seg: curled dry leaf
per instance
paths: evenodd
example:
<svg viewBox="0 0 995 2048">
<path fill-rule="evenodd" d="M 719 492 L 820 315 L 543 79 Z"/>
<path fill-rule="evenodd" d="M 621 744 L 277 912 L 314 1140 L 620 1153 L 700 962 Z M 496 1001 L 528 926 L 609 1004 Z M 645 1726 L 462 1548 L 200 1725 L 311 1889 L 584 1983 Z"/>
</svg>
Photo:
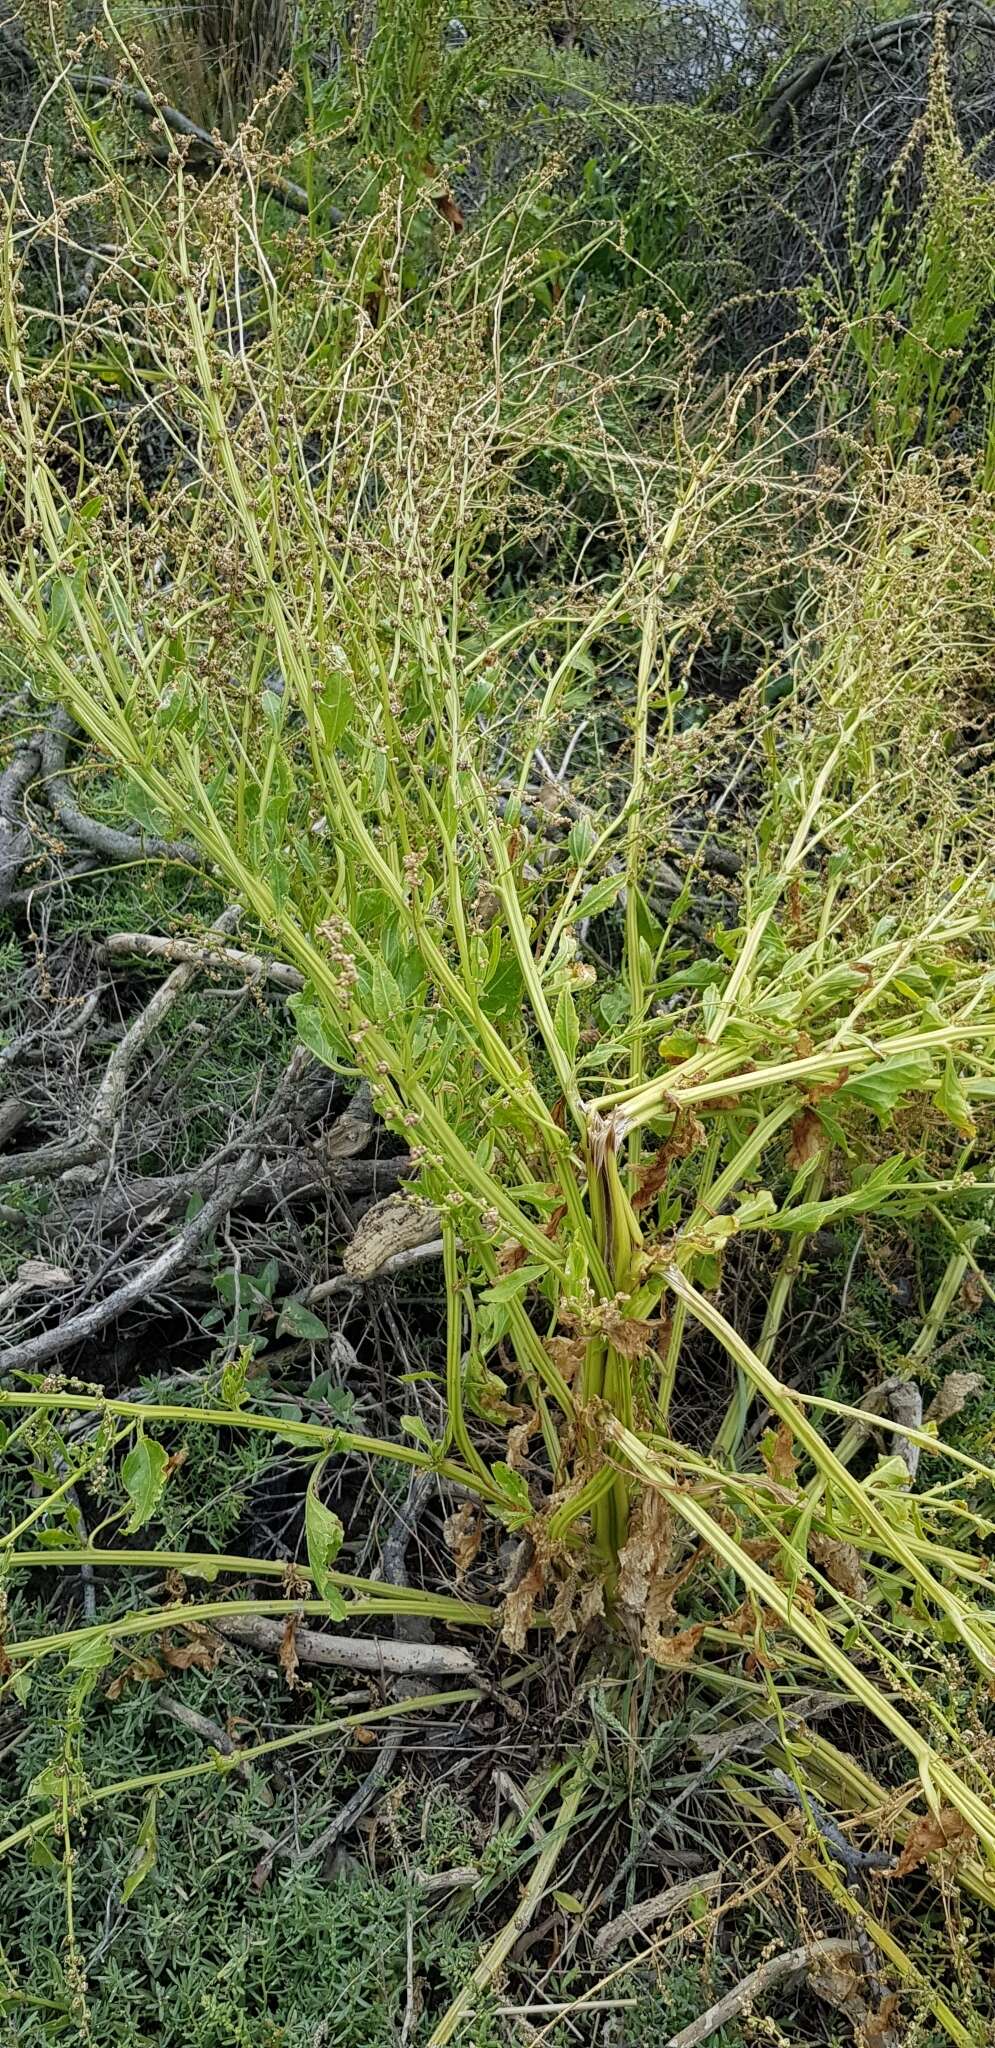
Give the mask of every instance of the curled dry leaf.
<svg viewBox="0 0 995 2048">
<path fill-rule="evenodd" d="M 165 1668 L 155 1656 L 147 1655 L 136 1658 L 107 1685 L 106 1697 L 114 1702 L 120 1698 L 129 1685 L 137 1683 L 151 1683 L 160 1682 L 168 1676 Z"/>
<path fill-rule="evenodd" d="M 296 1645 L 296 1641 L 300 1618 L 298 1614 L 292 1613 L 287 1618 L 283 1629 L 278 1652 L 278 1663 L 291 1690 L 296 1689 L 300 1682 L 298 1678 L 299 1662 Z"/>
<path fill-rule="evenodd" d="M 926 1411 L 924 1421 L 941 1426 L 962 1410 L 969 1400 L 979 1393 L 984 1385 L 983 1375 L 975 1372 L 953 1372 L 945 1377 Z"/>
<path fill-rule="evenodd" d="M 863 1603 L 868 1597 L 868 1585 L 861 1568 L 859 1554 L 855 1546 L 851 1543 L 831 1538 L 814 1531 L 810 1536 L 808 1547 L 812 1559 L 823 1571 L 831 1584 L 850 1598 Z"/>
<path fill-rule="evenodd" d="M 668 1577 L 674 1544 L 675 1530 L 674 1516 L 662 1494 L 647 1488 L 633 1505 L 626 1542 L 619 1555 L 619 1598 L 634 1614 L 643 1615 L 647 1612 L 652 1584 Z"/>
<path fill-rule="evenodd" d="M 963 1855 L 974 1845 L 975 1837 L 970 1825 L 955 1808 L 943 1807 L 938 1814 L 929 1813 L 915 1821 L 892 1873 L 896 1879 L 909 1874 L 932 1856 L 944 1852 L 952 1852 L 956 1855 Z"/>
<path fill-rule="evenodd" d="M 528 1447 L 530 1436 L 538 1429 L 538 1419 L 533 1411 L 529 1411 L 523 1420 L 509 1430 L 506 1442 L 505 1460 L 511 1471 L 522 1472 L 528 1463 Z"/>
<path fill-rule="evenodd" d="M 586 1347 L 585 1341 L 578 1337 L 555 1336 L 545 1339 L 545 1348 L 552 1362 L 568 1385 L 572 1382 L 585 1357 Z"/>
<path fill-rule="evenodd" d="M 533 1620 L 536 1605 L 544 1590 L 546 1581 L 546 1569 L 544 1561 L 535 1553 L 519 1583 L 506 1593 L 502 1613 L 502 1639 L 511 1652 L 520 1653 L 525 1649 L 527 1631 Z"/>
<path fill-rule="evenodd" d="M 205 1630 L 189 1631 L 187 1641 L 178 1645 L 173 1643 L 166 1632 L 159 1638 L 161 1658 L 173 1670 L 184 1670 L 195 1668 L 207 1673 L 212 1673 L 223 1655 L 224 1645 L 220 1639 L 210 1637 Z"/>
<path fill-rule="evenodd" d="M 619 1354 L 628 1361 L 638 1361 L 653 1345 L 656 1326 L 652 1321 L 636 1318 L 626 1318 L 621 1312 L 609 1307 L 605 1312 L 603 1320 L 604 1333 L 608 1341 Z"/>
<path fill-rule="evenodd" d="M 761 1441 L 761 1452 L 766 1470 L 775 1481 L 788 1487 L 795 1486 L 797 1464 L 794 1445 L 794 1438 L 789 1424 L 782 1420 L 775 1432 L 767 1431 Z"/>
<path fill-rule="evenodd" d="M 495 1262 L 500 1275 L 505 1276 L 518 1270 L 526 1262 L 527 1254 L 525 1246 L 515 1239 L 508 1239 L 498 1249 L 495 1256 Z"/>
<path fill-rule="evenodd" d="M 604 1614 L 604 1590 L 600 1580 L 584 1579 L 579 1572 L 571 1572 L 561 1583 L 550 1611 L 550 1616 L 555 1640 L 558 1644 L 569 1634 L 582 1632 L 592 1620 Z"/>
<path fill-rule="evenodd" d="M 705 1143 L 705 1131 L 700 1121 L 689 1109 L 678 1111 L 670 1134 L 641 1174 L 632 1199 L 633 1207 L 637 1212 L 647 1207 L 665 1187 L 672 1162 L 685 1158 Z"/>
<path fill-rule="evenodd" d="M 675 1633 L 667 1635 L 657 1630 L 646 1629 L 644 1639 L 647 1653 L 656 1663 L 673 1668 L 680 1668 L 690 1664 L 705 1632 L 704 1624 L 696 1624 Z"/>
<path fill-rule="evenodd" d="M 443 1526 L 444 1540 L 454 1559 L 458 1581 L 462 1580 L 473 1565 L 479 1552 L 484 1526 L 482 1510 L 477 1503 L 467 1501 L 461 1504 L 456 1511 L 447 1518 Z"/>
<path fill-rule="evenodd" d="M 824 1139 L 822 1125 L 816 1113 L 808 1108 L 793 1121 L 791 1128 L 791 1141 L 786 1157 L 786 1164 L 790 1170 L 796 1171 L 813 1162 L 822 1152 Z"/>
</svg>

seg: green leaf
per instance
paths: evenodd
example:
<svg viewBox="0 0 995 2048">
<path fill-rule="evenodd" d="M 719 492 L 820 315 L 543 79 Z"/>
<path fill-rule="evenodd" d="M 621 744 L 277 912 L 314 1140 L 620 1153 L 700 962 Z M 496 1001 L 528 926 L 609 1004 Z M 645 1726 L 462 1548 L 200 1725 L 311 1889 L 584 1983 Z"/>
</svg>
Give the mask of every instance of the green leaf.
<svg viewBox="0 0 995 2048">
<path fill-rule="evenodd" d="M 288 1006 L 293 1016 L 298 1035 L 302 1042 L 320 1061 L 339 1072 L 345 1066 L 351 1069 L 354 1065 L 352 1050 L 347 1039 L 332 1019 L 328 1018 L 319 1006 L 313 991 L 305 990 L 288 998 Z"/>
<path fill-rule="evenodd" d="M 67 1666 L 73 1670 L 98 1671 L 106 1667 L 113 1659 L 115 1653 L 113 1644 L 105 1634 L 92 1637 L 87 1637 L 74 1644 L 67 1657 Z"/>
<path fill-rule="evenodd" d="M 936 1105 L 948 1118 L 962 1135 L 969 1138 L 977 1133 L 969 1099 L 954 1066 L 952 1055 L 948 1054 L 943 1078 L 935 1096 Z"/>
<path fill-rule="evenodd" d="M 933 1076 L 932 1062 L 927 1055 L 905 1055 L 883 1060 L 864 1073 L 851 1077 L 838 1092 L 837 1103 L 844 1100 L 857 1101 L 871 1108 L 882 1119 L 886 1118 L 904 1095 L 923 1088 Z"/>
<path fill-rule="evenodd" d="M 497 1461 L 491 1469 L 491 1476 L 501 1490 L 503 1506 L 498 1508 L 498 1512 L 510 1527 L 518 1526 L 532 1518 L 533 1509 L 527 1485 L 522 1475 L 502 1461 Z"/>
<path fill-rule="evenodd" d="M 305 1499 L 305 1533 L 308 1561 L 319 1596 L 326 1602 L 330 1616 L 335 1619 L 345 1619 L 346 1608 L 338 1589 L 329 1577 L 329 1568 L 338 1554 L 345 1533 L 339 1517 L 321 1503 L 318 1490 L 328 1460 L 326 1456 L 318 1462 L 309 1479 Z"/>
<path fill-rule="evenodd" d="M 495 966 L 481 994 L 481 1006 L 488 1018 L 493 1022 L 515 1015 L 521 1010 L 523 986 L 521 970 L 517 958 L 510 949 L 497 955 Z"/>
<path fill-rule="evenodd" d="M 125 1533 L 134 1533 L 151 1519 L 164 1488 L 168 1455 L 163 1446 L 155 1440 L 146 1437 L 143 1431 L 123 1462 L 121 1469 L 122 1482 L 132 1505 L 131 1515 L 125 1527 Z"/>
<path fill-rule="evenodd" d="M 323 743 L 329 752 L 334 751 L 347 730 L 353 714 L 354 709 L 349 676 L 341 670 L 335 670 L 323 679 L 316 706 Z"/>
<path fill-rule="evenodd" d="M 586 919 L 602 914 L 615 902 L 624 884 L 624 876 L 607 875 L 594 884 L 584 893 L 572 914 L 572 921 L 578 923 Z"/>
<path fill-rule="evenodd" d="M 406 1006 L 397 982 L 379 955 L 374 962 L 372 972 L 372 1006 L 373 1020 L 382 1024 L 390 1024 L 404 1014 Z"/>
<path fill-rule="evenodd" d="M 582 1916 L 586 1910 L 585 1903 L 574 1894 L 561 1890 L 555 1890 L 553 1896 L 556 1903 L 563 1911 L 574 1916 Z"/>
<path fill-rule="evenodd" d="M 220 1385 L 221 1397 L 226 1408 L 237 1410 L 244 1402 L 246 1396 L 248 1372 L 252 1360 L 248 1348 L 244 1348 L 223 1368 Z"/>
<path fill-rule="evenodd" d="M 156 1861 L 156 1828 L 157 1794 L 154 1790 L 151 1794 L 139 1829 L 134 1850 L 122 1885 L 121 1896 L 122 1904 L 127 1903 L 151 1871 Z"/>
<path fill-rule="evenodd" d="M 558 996 L 554 1018 L 554 1026 L 557 1039 L 572 1064 L 574 1060 L 579 1042 L 580 1028 L 575 1005 L 569 988 L 564 987 Z"/>
<path fill-rule="evenodd" d="M 295 1337 L 317 1341 L 327 1340 L 329 1334 L 326 1324 L 300 1301 L 292 1298 L 285 1301 L 282 1305 L 276 1327 L 276 1335 L 280 1337 L 289 1334 Z"/>
<path fill-rule="evenodd" d="M 535 1281 L 544 1277 L 545 1269 L 539 1265 L 525 1263 L 512 1272 L 501 1277 L 489 1287 L 481 1291 L 478 1298 L 482 1301 L 497 1303 L 513 1300 Z"/>
<path fill-rule="evenodd" d="M 403 1416 L 400 1425 L 403 1431 L 426 1449 L 432 1451 L 434 1447 L 430 1432 L 421 1417 L 412 1414 Z"/>
</svg>

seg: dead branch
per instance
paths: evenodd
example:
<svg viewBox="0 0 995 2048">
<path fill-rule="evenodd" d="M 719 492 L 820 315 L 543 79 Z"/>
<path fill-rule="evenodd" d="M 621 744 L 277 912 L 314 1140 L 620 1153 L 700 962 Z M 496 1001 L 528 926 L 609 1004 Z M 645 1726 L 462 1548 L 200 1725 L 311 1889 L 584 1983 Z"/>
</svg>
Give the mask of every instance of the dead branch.
<svg viewBox="0 0 995 2048">
<path fill-rule="evenodd" d="M 904 36 L 917 31 L 930 32 L 934 26 L 931 13 L 916 13 L 870 25 L 857 36 L 850 37 L 830 51 L 817 53 L 774 97 L 767 107 L 767 140 L 772 141 L 785 117 L 806 97 L 813 93 L 836 63 L 857 57 L 863 50 L 874 50 L 901 41 Z"/>
<path fill-rule="evenodd" d="M 18 748 L 8 766 L 0 776 L 0 908 L 8 904 L 22 869 L 35 850 L 32 835 L 23 815 L 23 797 L 38 769 L 41 757 L 39 740 L 34 739 Z"/>
<path fill-rule="evenodd" d="M 209 970 L 225 966 L 233 968 L 253 981 L 268 980 L 289 992 L 300 992 L 304 986 L 304 977 L 291 965 L 227 946 L 213 946 L 180 937 L 164 937 L 153 934 L 119 932 L 108 935 L 99 951 L 107 958 L 130 956 L 184 963 Z"/>
<path fill-rule="evenodd" d="M 89 816 L 80 809 L 65 771 L 68 746 L 77 731 L 74 721 L 62 707 L 58 707 L 42 739 L 41 762 L 47 804 L 57 822 L 70 837 L 111 860 L 162 859 L 200 868 L 205 865 L 204 856 L 194 842 L 164 840 L 141 831 L 129 832 L 112 827 Z"/>
<path fill-rule="evenodd" d="M 471 1652 L 460 1648 L 418 1643 L 408 1643 L 380 1638 L 342 1637 L 319 1631 L 299 1629 L 294 1639 L 298 1661 L 320 1667 L 349 1669 L 386 1677 L 453 1678 L 476 1678 L 479 1674 Z M 278 1654 L 284 1633 L 284 1623 L 261 1616 L 241 1616 L 215 1623 L 219 1633 L 258 1652 Z"/>
<path fill-rule="evenodd" d="M 609 1956 L 632 1934 L 639 1934 L 670 1916 L 697 1896 L 717 1891 L 722 1882 L 722 1871 L 718 1869 L 671 1886 L 649 1899 L 636 1904 L 607 1923 L 595 1936 L 592 1946 L 592 1954 L 601 1958 Z"/>
<path fill-rule="evenodd" d="M 316 1285 L 308 1296 L 308 1303 L 314 1304 L 343 1292 L 354 1291 L 371 1282 L 380 1282 L 417 1265 L 441 1258 L 443 1254 L 442 1239 L 433 1239 L 425 1243 L 394 1253 L 370 1274 L 365 1276 L 344 1272 Z"/>
<path fill-rule="evenodd" d="M 41 1146 L 32 1151 L 0 1159 L 0 1185 L 23 1179 L 38 1179 L 84 1174 L 111 1153 L 129 1079 L 134 1063 L 182 993 L 188 988 L 198 970 L 194 965 L 179 966 L 157 990 L 112 1051 L 82 1131 Z M 228 908 L 212 927 L 220 933 L 231 931 L 239 913 Z M 73 1027 L 79 1029 L 78 1016 Z"/>
<path fill-rule="evenodd" d="M 157 1290 L 181 1272 L 199 1245 L 223 1219 L 258 1169 L 260 1155 L 256 1149 L 244 1152 L 210 1200 L 173 1240 L 152 1260 L 141 1264 L 119 1287 L 101 1301 L 64 1322 L 0 1353 L 0 1373 L 31 1369 L 74 1345 L 88 1340 L 139 1302 L 147 1303 Z"/>
<path fill-rule="evenodd" d="M 137 1058 L 161 1025 L 178 999 L 190 986 L 197 974 L 198 963 L 179 965 L 158 988 L 110 1055 L 99 1087 L 91 1105 L 83 1141 L 91 1158 L 97 1160 L 112 1153 L 131 1071 Z M 211 929 L 222 936 L 237 925 L 240 912 L 228 907 L 215 921 Z"/>
<path fill-rule="evenodd" d="M 175 134 L 198 142 L 219 165 L 246 175 L 247 167 L 241 159 L 236 145 L 227 145 L 220 137 L 203 128 L 178 109 L 119 79 L 100 74 L 75 71 L 68 74 L 67 83 L 81 97 L 111 97 L 125 101 Z M 312 203 L 305 189 L 289 179 L 262 174 L 254 168 L 253 176 L 258 189 L 294 212 L 306 216 L 311 214 Z M 332 226 L 342 225 L 345 217 L 339 208 L 319 198 L 316 203 Z"/>
<path fill-rule="evenodd" d="M 859 1947 L 853 1940 L 825 1938 L 775 1956 L 752 1972 L 697 2019 L 669 2039 L 665 2048 L 697 2048 L 722 2027 L 750 2010 L 758 1999 L 779 1985 L 799 1981 L 807 1976 L 813 1962 L 829 1958 L 859 1958 Z"/>
<path fill-rule="evenodd" d="M 238 1196 L 238 1207 L 270 1210 L 314 1199 L 332 1190 L 347 1201 L 370 1201 L 399 1188 L 411 1167 L 406 1155 L 379 1159 L 338 1159 L 327 1154 L 320 1137 L 312 1147 L 291 1150 L 286 1157 L 261 1159 L 258 1172 Z M 163 1220 L 182 1211 L 194 1194 L 207 1199 L 223 1181 L 230 1157 L 230 1148 L 222 1154 L 198 1166 L 167 1176 L 139 1176 L 101 1192 L 100 1222 L 106 1230 L 129 1228 L 142 1218 Z M 77 1201 L 65 1204 L 69 1219 L 77 1216 Z M 342 1290 L 329 1286 L 328 1293 Z"/>
</svg>

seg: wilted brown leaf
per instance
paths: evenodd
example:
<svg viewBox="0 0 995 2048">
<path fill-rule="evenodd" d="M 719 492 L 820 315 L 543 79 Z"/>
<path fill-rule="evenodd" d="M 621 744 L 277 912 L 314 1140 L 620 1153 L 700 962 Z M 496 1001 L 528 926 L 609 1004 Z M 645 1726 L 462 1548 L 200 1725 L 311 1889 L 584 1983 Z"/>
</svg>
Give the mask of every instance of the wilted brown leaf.
<svg viewBox="0 0 995 2048">
<path fill-rule="evenodd" d="M 282 1634 L 278 1654 L 278 1662 L 290 1689 L 295 1689 L 299 1683 L 297 1675 L 299 1667 L 299 1660 L 296 1647 L 296 1641 L 300 1618 L 298 1614 L 292 1613 L 287 1617 Z"/>
<path fill-rule="evenodd" d="M 970 1269 L 966 1274 L 960 1290 L 962 1303 L 970 1312 L 975 1313 L 982 1307 L 985 1297 L 985 1292 L 978 1275 Z"/>
<path fill-rule="evenodd" d="M 494 1256 L 499 1275 L 505 1276 L 517 1270 L 525 1263 L 527 1256 L 526 1248 L 517 1240 L 509 1239 L 500 1246 Z"/>
<path fill-rule="evenodd" d="M 504 1601 L 502 1613 L 502 1639 L 507 1647 L 518 1654 L 525 1649 L 528 1628 L 532 1622 L 537 1602 L 545 1588 L 546 1576 L 544 1562 L 535 1554 L 518 1585 L 508 1591 Z"/>
<path fill-rule="evenodd" d="M 505 1459 L 510 1469 L 517 1472 L 523 1471 L 528 1461 L 528 1448 L 530 1436 L 538 1429 L 538 1419 L 534 1411 L 530 1410 L 522 1421 L 509 1430 L 506 1440 Z"/>
<path fill-rule="evenodd" d="M 786 1163 L 789 1169 L 796 1171 L 809 1164 L 821 1154 L 824 1142 L 822 1125 L 816 1113 L 810 1109 L 802 1112 L 793 1122 L 791 1128 L 791 1143 L 786 1156 Z"/>
<path fill-rule="evenodd" d="M 953 1372 L 945 1377 L 929 1405 L 923 1420 L 941 1426 L 962 1410 L 968 1401 L 981 1391 L 984 1385 L 983 1375 L 975 1372 Z"/>
<path fill-rule="evenodd" d="M 553 1363 L 565 1381 L 570 1384 L 579 1368 L 583 1363 L 587 1347 L 583 1338 L 575 1337 L 556 1336 L 545 1339 L 545 1347 Z"/>
<path fill-rule="evenodd" d="M 144 1682 L 160 1682 L 167 1676 L 166 1669 L 155 1657 L 147 1655 L 135 1659 L 106 1686 L 106 1698 L 115 1701 L 121 1697 L 129 1684 Z"/>
<path fill-rule="evenodd" d="M 793 1487 L 796 1480 L 796 1460 L 793 1434 L 787 1421 L 781 1421 L 775 1433 L 767 1430 L 761 1441 L 761 1452 L 765 1468 L 772 1479 L 787 1487 Z"/>
<path fill-rule="evenodd" d="M 897 2048 L 900 2037 L 900 1999 L 896 1993 L 887 1993 L 877 2011 L 863 2025 L 863 2048 Z"/>
<path fill-rule="evenodd" d="M 604 1315 L 604 1331 L 609 1342 L 622 1357 L 630 1361 L 636 1361 L 652 1348 L 656 1325 L 650 1321 L 637 1318 L 626 1318 L 621 1313 L 609 1308 Z"/>
<path fill-rule="evenodd" d="M 649 1205 L 666 1185 L 671 1163 L 685 1158 L 705 1142 L 705 1131 L 699 1119 L 689 1109 L 677 1112 L 670 1134 L 641 1173 L 632 1200 L 634 1210 L 640 1211 Z"/>
<path fill-rule="evenodd" d="M 916 1820 L 912 1827 L 892 1874 L 896 1879 L 905 1876 L 936 1854 L 947 1851 L 963 1854 L 974 1844 L 975 1837 L 970 1825 L 955 1808 L 945 1807 L 936 1815 L 929 1813 Z"/>
<path fill-rule="evenodd" d="M 674 1634 L 666 1635 L 658 1631 L 646 1634 L 645 1643 L 647 1653 L 655 1662 L 670 1667 L 683 1667 L 691 1662 L 704 1634 L 704 1624 L 696 1624 Z"/>
<path fill-rule="evenodd" d="M 604 1594 L 601 1580 L 584 1579 L 579 1572 L 571 1572 L 561 1584 L 550 1611 L 551 1623 L 555 1641 L 560 1642 L 569 1634 L 582 1632 L 592 1620 L 604 1613 Z"/>
<path fill-rule="evenodd" d="M 213 1672 L 221 1658 L 224 1646 L 219 1639 L 212 1639 L 203 1631 L 194 1632 L 188 1631 L 188 1640 L 178 1645 L 173 1643 L 165 1632 L 160 1638 L 160 1653 L 165 1663 L 173 1670 L 184 1670 L 195 1668 L 207 1673 Z"/>
<path fill-rule="evenodd" d="M 673 1513 L 660 1493 L 647 1488 L 633 1505 L 626 1542 L 619 1556 L 618 1598 L 635 1614 L 646 1614 L 653 1583 L 668 1578 L 674 1542 L 675 1527 Z"/>
<path fill-rule="evenodd" d="M 862 1602 L 868 1597 L 868 1586 L 860 1565 L 859 1553 L 853 1544 L 828 1537 L 817 1532 L 810 1534 L 808 1549 L 814 1562 L 819 1565 L 832 1585 L 849 1597 Z"/>
<path fill-rule="evenodd" d="M 483 1515 L 480 1506 L 473 1502 L 464 1502 L 446 1520 L 443 1526 L 444 1540 L 454 1559 L 458 1579 L 462 1580 L 473 1565 L 479 1552 L 483 1531 Z"/>
</svg>

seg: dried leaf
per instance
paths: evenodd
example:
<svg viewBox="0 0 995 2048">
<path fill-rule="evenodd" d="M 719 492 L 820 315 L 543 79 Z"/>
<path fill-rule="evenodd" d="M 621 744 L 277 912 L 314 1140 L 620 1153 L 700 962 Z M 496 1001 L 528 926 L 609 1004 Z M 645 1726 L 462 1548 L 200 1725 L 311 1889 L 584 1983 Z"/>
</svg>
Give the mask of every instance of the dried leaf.
<svg viewBox="0 0 995 2048">
<path fill-rule="evenodd" d="M 479 1552 L 484 1526 L 482 1510 L 475 1502 L 465 1502 L 445 1520 L 443 1529 L 444 1539 L 454 1558 L 458 1580 L 462 1580 L 473 1565 Z"/>
<path fill-rule="evenodd" d="M 831 1584 L 850 1598 L 863 1603 L 868 1597 L 868 1585 L 861 1568 L 859 1554 L 855 1546 L 851 1543 L 831 1538 L 814 1531 L 810 1536 L 808 1548 L 813 1561 L 820 1566 Z"/>
<path fill-rule="evenodd" d="M 299 1683 L 298 1677 L 299 1661 L 296 1646 L 296 1641 L 300 1618 L 296 1613 L 292 1613 L 287 1617 L 283 1630 L 278 1652 L 278 1663 L 285 1676 L 288 1686 L 292 1690 L 296 1689 Z"/>
<path fill-rule="evenodd" d="M 977 1313 L 984 1304 L 985 1290 L 978 1274 L 971 1269 L 966 1274 L 960 1290 L 960 1298 L 964 1307 L 971 1313 Z"/>
<path fill-rule="evenodd" d="M 908 1874 L 934 1855 L 947 1851 L 963 1854 L 974 1844 L 975 1836 L 969 1824 L 955 1808 L 945 1807 L 936 1815 L 928 1813 L 915 1821 L 892 1874 L 897 1879 Z"/>
<path fill-rule="evenodd" d="M 648 1206 L 666 1185 L 671 1164 L 686 1157 L 705 1142 L 705 1132 L 701 1123 L 690 1110 L 681 1110 L 677 1114 L 669 1135 L 647 1166 L 642 1171 L 632 1198 L 633 1207 L 637 1212 Z"/>
<path fill-rule="evenodd" d="M 900 1999 L 897 1993 L 888 1993 L 883 1999 L 877 2013 L 871 2016 L 864 2025 L 863 2036 L 863 2048 L 897 2048 L 900 2040 Z"/>
<path fill-rule="evenodd" d="M 923 1420 L 941 1426 L 961 1411 L 970 1400 L 984 1388 L 984 1378 L 980 1373 L 955 1371 L 946 1376 L 933 1398 Z"/>
<path fill-rule="evenodd" d="M 206 1673 L 213 1672 L 221 1658 L 224 1647 L 220 1640 L 212 1640 L 203 1632 L 192 1633 L 188 1631 L 188 1640 L 180 1645 L 173 1644 L 168 1635 L 164 1633 L 160 1638 L 160 1653 L 165 1663 L 171 1668 L 177 1670 L 198 1669 Z"/>
<path fill-rule="evenodd" d="M 506 1462 L 513 1471 L 523 1472 L 527 1464 L 529 1454 L 528 1449 L 530 1436 L 538 1429 L 538 1420 L 534 1411 L 529 1411 L 523 1420 L 507 1433 Z"/>
<path fill-rule="evenodd" d="M 646 1614 L 652 1583 L 668 1578 L 674 1543 L 674 1516 L 663 1496 L 650 1488 L 639 1496 L 632 1509 L 626 1543 L 620 1552 L 618 1591 L 620 1601 L 636 1615 Z"/>
<path fill-rule="evenodd" d="M 159 1682 L 166 1678 L 167 1674 L 165 1667 L 153 1656 L 147 1655 L 135 1659 L 109 1683 L 106 1689 L 106 1697 L 113 1701 L 118 1700 L 130 1684 L 144 1682 Z"/>
<path fill-rule="evenodd" d="M 652 1348 L 656 1327 L 653 1322 L 637 1318 L 628 1318 L 610 1307 L 604 1314 L 604 1332 L 609 1342 L 622 1357 L 631 1362 L 639 1360 Z"/>
<path fill-rule="evenodd" d="M 544 1563 L 538 1555 L 534 1555 L 528 1568 L 519 1583 L 506 1594 L 502 1612 L 502 1640 L 511 1651 L 521 1653 L 526 1646 L 527 1631 L 533 1620 L 536 1605 L 545 1587 L 546 1575 Z"/>
<path fill-rule="evenodd" d="M 683 1667 L 691 1662 L 705 1632 L 704 1624 L 696 1624 L 669 1636 L 657 1631 L 646 1635 L 645 1645 L 648 1655 L 657 1663 L 670 1667 Z"/>
<path fill-rule="evenodd" d="M 551 1623 L 555 1640 L 558 1644 L 569 1634 L 581 1634 L 591 1621 L 604 1613 L 604 1590 L 600 1580 L 585 1579 L 580 1572 L 571 1572 L 560 1586 L 550 1612 Z"/>
<path fill-rule="evenodd" d="M 795 1485 L 797 1464 L 794 1446 L 794 1438 L 789 1423 L 781 1421 L 776 1431 L 766 1431 L 761 1441 L 761 1452 L 766 1470 L 771 1477 L 780 1484 L 790 1487 Z"/>
<path fill-rule="evenodd" d="M 560 1373 L 565 1382 L 569 1385 L 583 1363 L 587 1347 L 583 1338 L 575 1337 L 556 1336 L 545 1339 L 545 1348 L 552 1362 Z"/>
<path fill-rule="evenodd" d="M 503 1276 L 518 1270 L 526 1262 L 527 1254 L 525 1246 L 515 1239 L 508 1239 L 499 1247 L 495 1255 L 495 1261 L 499 1274 Z"/>
<path fill-rule="evenodd" d="M 823 1149 L 824 1135 L 820 1120 L 814 1111 L 806 1109 L 793 1121 L 791 1128 L 791 1143 L 786 1156 L 786 1164 L 791 1171 L 799 1170 L 820 1156 Z"/>
</svg>

